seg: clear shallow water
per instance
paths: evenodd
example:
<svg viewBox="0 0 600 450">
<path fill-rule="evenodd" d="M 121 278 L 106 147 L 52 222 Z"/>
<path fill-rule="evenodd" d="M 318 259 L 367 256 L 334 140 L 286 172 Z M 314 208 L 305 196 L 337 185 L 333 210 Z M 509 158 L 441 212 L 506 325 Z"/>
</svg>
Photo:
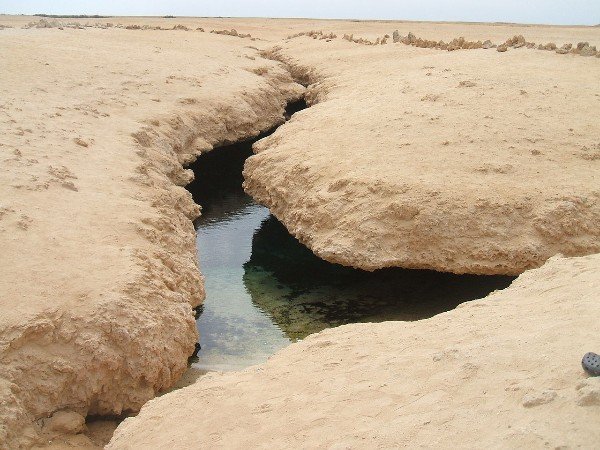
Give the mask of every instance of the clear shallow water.
<svg viewBox="0 0 600 450">
<path fill-rule="evenodd" d="M 452 309 L 462 302 L 484 296 L 493 290 L 507 287 L 513 278 L 504 277 L 460 276 L 430 271 L 387 269 L 370 273 L 327 263 L 316 257 L 288 233 L 267 209 L 257 204 L 243 192 L 241 172 L 245 158 L 251 154 L 251 142 L 221 148 L 200 157 L 193 167 L 197 179 L 187 187 L 203 209 L 203 215 L 196 223 L 198 248 L 201 270 L 204 275 L 207 296 L 197 322 L 202 347 L 193 366 L 205 370 L 235 370 L 263 362 L 279 349 L 310 334 L 326 328 L 356 322 L 376 322 L 388 320 L 413 320 L 425 318 Z"/>
<path fill-rule="evenodd" d="M 227 370 L 235 368 L 241 368 L 264 361 L 272 354 L 290 342 L 283 331 L 273 323 L 268 313 L 264 311 L 253 302 L 252 295 L 244 284 L 245 272 L 244 263 L 250 259 L 252 248 L 252 235 L 269 213 L 265 207 L 249 204 L 230 215 L 222 221 L 203 225 L 198 230 L 197 245 L 201 252 L 201 268 L 205 277 L 205 283 L 207 298 L 197 322 L 201 337 L 200 341 L 202 348 L 199 353 L 197 367 L 212 370 Z"/>
</svg>

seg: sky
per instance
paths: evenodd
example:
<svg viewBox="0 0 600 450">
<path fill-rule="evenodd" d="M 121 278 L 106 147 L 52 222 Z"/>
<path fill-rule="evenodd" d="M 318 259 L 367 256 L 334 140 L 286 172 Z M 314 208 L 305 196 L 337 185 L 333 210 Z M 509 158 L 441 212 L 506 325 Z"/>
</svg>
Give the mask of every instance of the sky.
<svg viewBox="0 0 600 450">
<path fill-rule="evenodd" d="M 151 15 L 249 17 L 299 17 L 316 18 L 404 20 L 501 22 L 593 25 L 600 24 L 600 0 L 370 0 L 210 0 L 5 0 L 0 0 L 0 13 L 13 14 L 30 14 L 39 13 L 54 14 Z"/>
</svg>

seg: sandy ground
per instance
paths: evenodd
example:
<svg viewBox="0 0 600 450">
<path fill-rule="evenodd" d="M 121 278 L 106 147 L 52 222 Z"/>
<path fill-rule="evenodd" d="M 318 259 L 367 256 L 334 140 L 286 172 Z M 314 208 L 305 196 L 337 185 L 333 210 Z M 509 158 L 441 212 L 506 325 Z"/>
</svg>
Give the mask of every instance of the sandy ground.
<svg viewBox="0 0 600 450">
<path fill-rule="evenodd" d="M 316 104 L 254 147 L 258 154 L 247 161 L 244 172 L 246 190 L 284 223 L 290 232 L 325 260 L 370 270 L 390 266 L 438 270 L 458 273 L 515 274 L 540 265 L 554 254 L 583 255 L 600 251 L 600 121 L 600 66 L 598 58 L 571 56 L 559 60 L 554 52 L 520 49 L 502 53 L 492 50 L 443 51 L 417 48 L 400 44 L 363 46 L 336 39 L 323 46 L 322 41 L 301 37 L 280 44 L 280 49 L 271 55 L 287 63 L 298 77 L 310 80 L 309 98 Z"/>
<path fill-rule="evenodd" d="M 578 26 L 551 26 L 539 25 L 472 23 L 441 23 L 406 21 L 367 21 L 292 19 L 230 18 L 195 18 L 179 17 L 168 19 L 153 17 L 111 17 L 99 19 L 55 19 L 64 22 L 78 22 L 82 24 L 110 23 L 114 24 L 159 26 L 163 28 L 171 28 L 177 25 L 183 25 L 192 30 L 202 27 L 207 33 L 213 30 L 229 30 L 234 29 L 240 33 L 249 34 L 258 39 L 266 41 L 278 41 L 297 33 L 318 30 L 328 33 L 332 32 L 339 35 L 350 34 L 372 40 L 397 30 L 404 35 L 412 32 L 421 38 L 450 40 L 461 35 L 470 40 L 490 40 L 499 43 L 515 35 L 521 34 L 529 40 L 538 43 L 553 42 L 561 46 L 563 43 L 585 41 L 600 48 L 600 27 Z M 20 27 L 40 19 L 27 16 L 0 16 L 0 24 Z"/>
<path fill-rule="evenodd" d="M 237 373 L 207 375 L 198 383 L 147 403 L 136 418 L 123 421 L 107 449 L 180 448 L 336 448 L 594 448 L 600 437 L 600 378 L 586 378 L 579 362 L 585 352 L 600 346 L 598 319 L 600 308 L 598 301 L 600 255 L 579 258 L 555 259 L 539 269 L 526 272 L 509 287 L 484 299 L 460 305 L 457 309 L 423 321 L 349 325 L 320 332 L 277 353 L 268 363 Z"/>
<path fill-rule="evenodd" d="M 118 414 L 134 411 L 159 391 L 172 385 L 182 374 L 197 338 L 192 308 L 200 303 L 204 292 L 196 261 L 195 234 L 191 221 L 199 212 L 183 186 L 191 179 L 180 164 L 217 144 L 253 136 L 283 121 L 284 103 L 303 92 L 275 62 L 259 59 L 247 40 L 205 33 L 189 34 L 180 31 L 145 33 L 124 30 L 16 29 L 1 30 L 0 125 L 2 131 L 0 175 L 0 295 L 3 313 L 0 317 L 0 442 L 27 445 L 35 440 L 40 427 L 36 421 L 64 408 L 83 414 Z"/>
<path fill-rule="evenodd" d="M 0 448 L 40 444 L 90 446 L 105 443 L 113 425 L 80 422 L 87 414 L 119 414 L 138 410 L 150 397 L 176 383 L 197 340 L 191 307 L 201 302 L 204 292 L 195 257 L 193 219 L 199 211 L 183 187 L 191 177 L 181 166 L 204 150 L 251 136 L 282 122 L 285 102 L 301 95 L 304 88 L 293 82 L 288 71 L 310 86 L 308 98 L 314 104 L 256 147 L 259 154 L 247 165 L 248 190 L 277 214 L 292 231 L 321 256 L 373 269 L 384 265 L 427 266 L 460 272 L 515 273 L 538 265 L 558 251 L 573 255 L 598 251 L 598 122 L 600 59 L 525 49 L 445 52 L 396 44 L 365 46 L 341 40 L 343 32 L 373 40 L 396 30 L 425 38 L 449 40 L 457 36 L 500 43 L 517 33 L 536 43 L 585 41 L 600 46 L 599 27 L 565 27 L 244 19 L 165 19 L 115 18 L 88 21 L 130 25 L 203 27 L 206 32 L 83 28 L 21 29 L 33 18 L 0 16 L 0 44 L 0 157 L 0 303 Z M 446 443 L 460 435 L 466 445 L 586 444 L 597 438 L 598 385 L 584 381 L 578 360 L 585 351 L 596 349 L 598 257 L 557 260 L 520 278 L 516 288 L 423 322 L 349 326 L 321 333 L 283 351 L 265 366 L 226 376 L 205 375 L 194 386 L 163 396 L 119 428 L 112 447 L 163 446 L 196 447 L 199 443 L 234 447 L 249 439 L 257 446 L 379 446 Z M 340 34 L 332 41 L 285 37 L 317 29 Z M 242 38 L 208 33 L 233 28 L 253 36 Z M 463 208 L 467 197 L 485 212 L 478 216 Z M 437 191 L 418 213 L 408 207 Z M 276 45 L 281 49 L 266 56 L 285 61 L 286 66 L 258 54 Z M 413 217 L 426 218 L 415 228 Z"/>
</svg>

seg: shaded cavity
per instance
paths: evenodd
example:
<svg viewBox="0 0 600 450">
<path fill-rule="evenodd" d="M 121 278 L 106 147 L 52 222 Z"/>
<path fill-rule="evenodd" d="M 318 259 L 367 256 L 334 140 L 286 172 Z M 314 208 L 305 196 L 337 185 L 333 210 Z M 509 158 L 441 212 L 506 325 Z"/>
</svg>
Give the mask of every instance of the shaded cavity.
<svg viewBox="0 0 600 450">
<path fill-rule="evenodd" d="M 290 343 L 327 328 L 355 322 L 378 322 L 390 320 L 419 320 L 453 309 L 462 302 L 482 297 L 494 290 L 508 287 L 513 277 L 460 275 L 421 270 L 389 269 L 367 272 L 326 262 L 318 258 L 289 234 L 283 225 L 264 207 L 255 203 L 242 189 L 242 170 L 245 159 L 252 154 L 251 146 L 257 139 L 219 148 L 199 157 L 192 167 L 196 180 L 188 186 L 196 202 L 202 206 L 202 215 L 196 222 L 198 250 L 201 270 L 205 277 L 206 299 L 197 320 L 201 347 L 193 366 L 203 370 L 234 370 L 263 362 L 273 353 Z M 288 116 L 305 107 L 305 103 L 296 103 L 288 107 Z"/>
<path fill-rule="evenodd" d="M 514 278 L 509 277 L 464 275 L 458 275 L 427 270 L 415 270 L 390 268 L 369 272 L 326 262 L 317 257 L 288 233 L 285 227 L 274 216 L 268 216 L 253 234 L 251 258 L 244 265 L 244 283 L 255 305 L 266 312 L 291 341 L 301 339 L 310 334 L 331 327 L 357 322 L 378 322 L 390 320 L 420 320 L 452 309 L 462 302 L 483 297 L 494 290 L 506 288 Z"/>
<path fill-rule="evenodd" d="M 291 103 L 287 105 L 285 113 L 285 117 L 287 121 L 288 120 L 296 113 L 307 108 L 308 107 L 307 103 L 305 99 L 301 99 L 299 100 Z"/>
</svg>

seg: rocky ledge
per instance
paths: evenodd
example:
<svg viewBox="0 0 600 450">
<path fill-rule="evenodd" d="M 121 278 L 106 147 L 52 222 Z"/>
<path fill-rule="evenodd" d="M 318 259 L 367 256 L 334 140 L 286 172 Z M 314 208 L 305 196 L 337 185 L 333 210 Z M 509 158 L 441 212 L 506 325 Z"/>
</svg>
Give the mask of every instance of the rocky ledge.
<svg viewBox="0 0 600 450">
<path fill-rule="evenodd" d="M 545 52 L 501 54 L 482 50 L 434 53 L 414 47 L 356 46 L 346 42 L 301 38 L 288 41 L 269 55 L 284 62 L 299 79 L 309 84 L 307 98 L 313 107 L 299 113 L 273 135 L 255 144 L 255 155 L 248 159 L 244 171 L 246 191 L 281 220 L 292 234 L 324 260 L 369 270 L 393 266 L 463 273 L 515 275 L 539 265 L 557 253 L 573 256 L 600 252 L 600 124 L 596 118 L 598 97 L 581 86 L 595 86 L 600 76 L 600 66 L 586 57 L 569 60 L 553 71 L 556 61 Z"/>
</svg>

